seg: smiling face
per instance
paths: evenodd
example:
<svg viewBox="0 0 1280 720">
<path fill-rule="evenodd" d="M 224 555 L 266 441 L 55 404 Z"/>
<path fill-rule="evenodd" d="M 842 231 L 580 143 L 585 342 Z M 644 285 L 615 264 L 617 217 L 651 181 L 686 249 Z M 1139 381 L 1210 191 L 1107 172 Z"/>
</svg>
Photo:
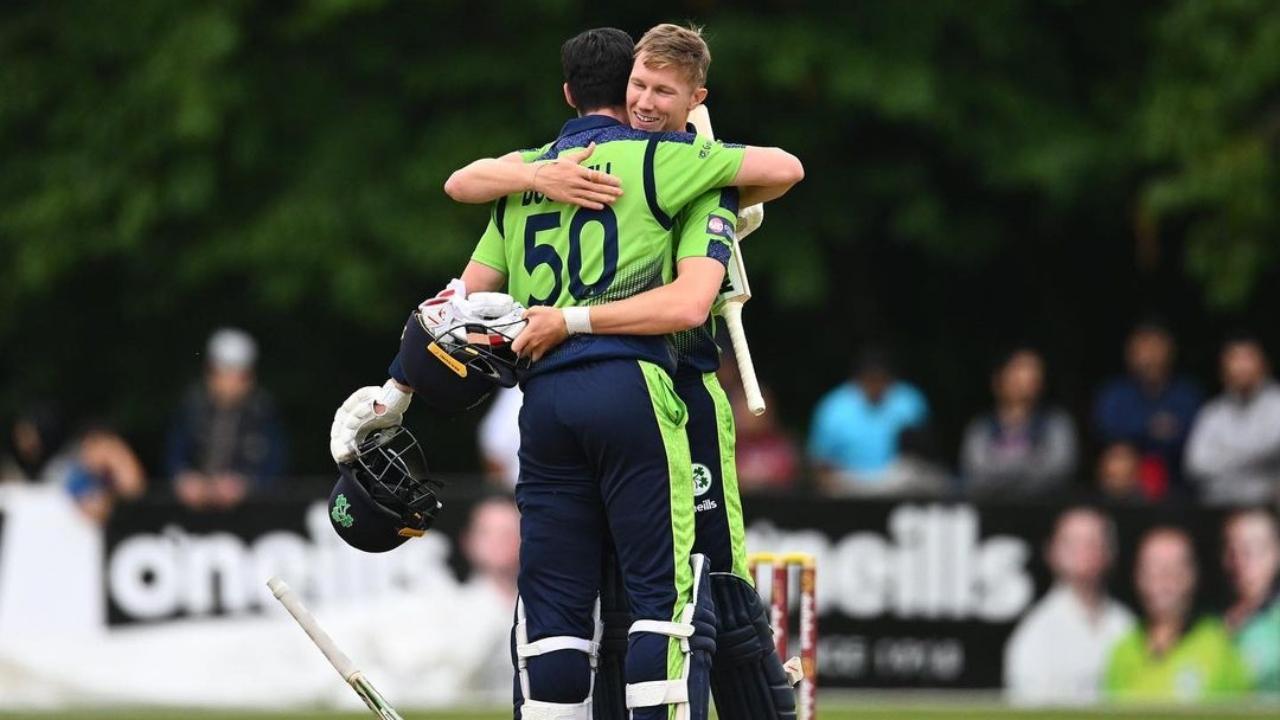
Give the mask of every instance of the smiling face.
<svg viewBox="0 0 1280 720">
<path fill-rule="evenodd" d="M 637 56 L 633 65 L 627 92 L 627 109 L 631 127 L 648 132 L 675 132 L 684 131 L 689 112 L 706 98 L 707 91 L 705 87 L 695 87 L 693 82 L 681 68 L 672 64 L 664 64 L 659 67 L 652 63 L 648 55 L 642 53 Z"/>
</svg>

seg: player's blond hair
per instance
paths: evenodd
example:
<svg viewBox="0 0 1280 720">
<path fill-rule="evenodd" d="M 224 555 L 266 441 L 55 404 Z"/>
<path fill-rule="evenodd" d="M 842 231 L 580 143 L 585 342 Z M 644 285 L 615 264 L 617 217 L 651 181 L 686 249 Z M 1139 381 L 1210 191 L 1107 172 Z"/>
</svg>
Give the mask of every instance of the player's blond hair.
<svg viewBox="0 0 1280 720">
<path fill-rule="evenodd" d="M 658 69 L 674 66 L 692 83 L 695 89 L 705 86 L 711 59 L 710 49 L 702 36 L 701 28 L 694 26 L 684 27 L 664 22 L 648 30 L 635 46 L 635 56 L 641 59 L 647 67 Z"/>
</svg>

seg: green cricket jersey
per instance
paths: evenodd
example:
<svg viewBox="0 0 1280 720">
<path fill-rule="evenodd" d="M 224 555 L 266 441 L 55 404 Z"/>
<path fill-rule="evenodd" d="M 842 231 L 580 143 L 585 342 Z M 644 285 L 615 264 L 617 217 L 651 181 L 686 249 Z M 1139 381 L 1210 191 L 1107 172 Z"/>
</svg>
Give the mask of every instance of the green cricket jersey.
<svg viewBox="0 0 1280 720">
<path fill-rule="evenodd" d="M 727 187 L 705 193 L 685 208 L 676 219 L 676 262 L 692 257 L 708 257 L 718 260 L 727 267 L 732 255 L 732 248 L 736 230 L 739 194 L 737 188 Z M 702 326 L 674 334 L 672 338 L 680 371 L 691 371 L 699 374 L 717 371 L 720 361 L 720 351 L 715 341 L 716 318 L 713 313 Z"/>
<path fill-rule="evenodd" d="M 1226 697 L 1243 693 L 1251 688 L 1249 672 L 1242 658 L 1233 646 L 1225 628 L 1218 620 L 1206 617 L 1195 622 L 1173 648 L 1162 656 L 1153 656 L 1148 649 L 1148 641 L 1144 627 L 1137 627 L 1121 638 L 1111 652 L 1104 676 L 1104 692 L 1113 699 L 1155 701 L 1192 701 Z"/>
<path fill-rule="evenodd" d="M 684 207 L 711 189 L 728 186 L 740 169 L 745 149 L 688 133 L 650 133 L 634 130 L 607 116 L 591 115 L 568 121 L 555 141 L 525 159 L 554 159 L 559 153 L 597 143 L 589 166 L 620 178 L 625 192 L 613 205 L 597 211 L 554 202 L 534 192 L 508 196 L 495 202 L 490 222 L 471 259 L 506 274 L 510 294 L 525 305 L 583 306 L 619 300 L 668 283 L 673 274 L 675 219 Z M 535 373 L 590 360 L 629 357 L 651 361 L 674 372 L 674 359 L 666 337 L 582 335 L 572 337 L 533 366 Z"/>
</svg>

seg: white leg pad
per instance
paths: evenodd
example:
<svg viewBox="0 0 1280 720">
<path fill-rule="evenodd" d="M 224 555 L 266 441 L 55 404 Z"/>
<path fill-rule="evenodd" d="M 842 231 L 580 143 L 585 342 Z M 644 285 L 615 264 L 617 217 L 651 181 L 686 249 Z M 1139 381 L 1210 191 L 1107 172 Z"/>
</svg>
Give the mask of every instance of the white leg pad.
<svg viewBox="0 0 1280 720">
<path fill-rule="evenodd" d="M 679 621 L 639 620 L 632 624 L 628 634 L 650 633 L 679 639 L 685 659 L 682 677 L 674 680 L 661 680 L 627 684 L 626 689 L 626 701 L 629 709 L 667 705 L 676 705 L 676 719 L 687 717 L 689 710 L 688 679 L 692 663 L 689 639 L 695 632 L 693 622 L 703 570 L 707 561 L 705 555 L 691 555 L 694 581 L 691 601 L 683 608 Z"/>
<path fill-rule="evenodd" d="M 594 612 L 594 632 L 591 640 L 568 636 L 554 636 L 532 642 L 528 641 L 528 630 L 523 600 L 517 597 L 516 648 L 517 666 L 521 688 L 522 704 L 522 717 L 526 720 L 591 720 L 595 675 L 603 629 L 600 601 L 596 601 Z M 528 658 L 560 650 L 574 650 L 588 654 L 591 676 L 588 694 L 583 702 L 570 704 L 541 702 L 531 698 L 528 671 Z"/>
</svg>

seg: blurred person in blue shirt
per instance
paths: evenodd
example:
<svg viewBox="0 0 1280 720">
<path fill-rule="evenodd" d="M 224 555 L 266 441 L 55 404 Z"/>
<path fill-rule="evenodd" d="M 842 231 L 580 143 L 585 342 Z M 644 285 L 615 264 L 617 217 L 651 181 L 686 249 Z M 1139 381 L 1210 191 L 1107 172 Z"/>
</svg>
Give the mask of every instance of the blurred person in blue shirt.
<svg viewBox="0 0 1280 720">
<path fill-rule="evenodd" d="M 893 470 L 900 453 L 900 436 L 904 431 L 923 427 L 928 417 L 928 407 L 924 396 L 916 387 L 897 379 L 889 354 L 881 348 L 869 348 L 861 353 L 852 379 L 829 391 L 819 402 L 814 412 L 807 452 L 815 467 L 821 491 L 832 494 L 888 493 L 904 490 Z"/>
<path fill-rule="evenodd" d="M 230 508 L 239 504 L 249 495 L 273 491 L 285 464 L 285 445 L 273 403 L 265 391 L 258 387 L 254 372 L 257 350 L 255 340 L 242 330 L 225 328 L 215 332 L 208 342 L 208 360 L 204 381 L 188 390 L 169 435 L 167 465 L 177 499 L 190 508 L 197 510 Z"/>
<path fill-rule="evenodd" d="M 106 522 L 118 501 L 138 499 L 146 490 L 145 471 L 127 442 L 112 429 L 101 423 L 89 423 L 79 432 L 67 434 L 61 415 L 53 405 L 43 402 L 23 403 L 27 409 L 15 418 L 9 430 L 10 454 L 0 465 L 0 482 L 12 481 L 63 487 L 85 516 L 99 524 Z"/>
<path fill-rule="evenodd" d="M 1174 374 L 1175 342 L 1167 327 L 1157 319 L 1148 319 L 1135 326 L 1128 338 L 1125 352 L 1127 373 L 1108 382 L 1098 394 L 1094 409 L 1094 423 L 1098 438 L 1106 446 L 1120 441 L 1133 445 L 1141 457 L 1142 492 L 1149 499 L 1158 499 L 1166 493 L 1169 485 L 1180 483 L 1182 471 L 1182 455 L 1192 422 L 1203 401 L 1203 393 L 1189 377 Z"/>
</svg>

